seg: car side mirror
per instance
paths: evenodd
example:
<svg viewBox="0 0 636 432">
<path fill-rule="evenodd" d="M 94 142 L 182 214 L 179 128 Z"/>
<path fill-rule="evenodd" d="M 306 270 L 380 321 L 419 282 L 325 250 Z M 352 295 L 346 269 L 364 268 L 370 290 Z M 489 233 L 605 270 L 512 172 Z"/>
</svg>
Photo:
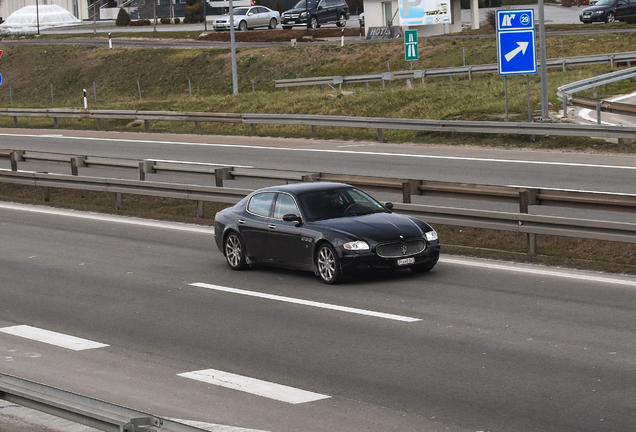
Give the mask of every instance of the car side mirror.
<svg viewBox="0 0 636 432">
<path fill-rule="evenodd" d="M 290 222 L 302 222 L 302 218 L 299 216 L 295 214 L 285 214 L 283 217 L 283 221 Z"/>
<path fill-rule="evenodd" d="M 384 202 L 384 207 L 388 209 L 388 210 L 392 210 L 393 208 L 393 203 L 391 202 L 386 202 L 385 204 Z"/>
</svg>

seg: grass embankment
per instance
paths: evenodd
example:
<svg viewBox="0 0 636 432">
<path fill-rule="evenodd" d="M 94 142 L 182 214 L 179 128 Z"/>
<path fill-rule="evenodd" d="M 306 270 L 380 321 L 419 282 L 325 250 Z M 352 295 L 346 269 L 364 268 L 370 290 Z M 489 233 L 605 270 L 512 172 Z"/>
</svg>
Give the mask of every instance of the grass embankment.
<svg viewBox="0 0 636 432">
<path fill-rule="evenodd" d="M 54 107 L 83 108 L 82 89 L 87 88 L 90 109 L 119 109 L 298 114 L 344 115 L 440 119 L 501 120 L 504 112 L 503 79 L 495 74 L 473 75 L 471 82 L 467 77 L 428 79 L 408 90 L 402 80 L 384 88 L 379 84 L 345 86 L 350 93 L 301 87 L 285 91 L 274 87 L 274 79 L 301 77 L 362 74 L 410 69 L 403 56 L 403 41 L 396 41 L 337 46 L 269 47 L 237 50 L 240 95 L 232 95 L 230 52 L 226 49 L 116 49 L 58 46 L 5 46 L 2 61 L 3 84 L 0 88 L 0 107 L 51 107 L 51 83 L 54 90 Z M 538 257 L 527 257 L 525 235 L 441 226 L 439 230 L 446 251 L 484 256 L 624 272 L 636 273 L 636 246 L 556 237 L 538 237 Z M 520 136 L 421 133 L 409 131 L 385 131 L 385 139 L 392 142 L 431 143 L 496 146 L 512 148 L 528 147 L 585 151 L 636 152 L 635 144 L 621 145 L 591 138 L 537 137 L 534 142 Z M 414 70 L 462 65 L 462 47 L 468 64 L 496 63 L 495 37 L 467 39 L 435 38 L 420 40 L 420 60 L 413 64 Z M 547 36 L 547 58 L 633 50 L 636 33 L 565 36 Z M 195 222 L 196 211 L 193 203 L 127 196 L 122 213 Z M 113 195 L 69 191 L 53 193 L 51 199 L 54 204 L 98 211 L 115 212 Z M 608 64 L 567 70 L 550 70 L 548 75 L 550 102 L 557 110 L 556 88 L 561 85 L 611 71 Z M 526 121 L 527 115 L 526 77 L 508 77 L 510 120 Z M 376 140 L 375 130 L 320 127 L 317 136 L 324 139 Z M 41 203 L 41 190 L 2 184 L 0 198 Z M 309 137 L 311 132 L 307 127 L 264 125 L 258 127 L 257 135 L 288 137 Z M 215 124 L 202 124 L 200 133 L 252 135 L 250 126 Z M 599 99 L 632 92 L 636 79 L 598 88 Z M 151 126 L 154 132 L 193 132 L 193 124 L 158 121 Z M 61 120 L 60 128 L 95 129 L 95 120 Z M 22 119 L 21 127 L 53 128 L 51 119 Z M 103 129 L 129 131 L 135 128 L 124 121 L 103 121 Z M 539 108 L 540 85 L 537 75 L 531 81 L 533 111 Z M 0 126 L 12 127 L 12 119 L 0 117 Z M 208 219 L 200 222 L 209 223 L 216 207 L 207 211 Z M 192 98 L 188 92 L 188 79 L 192 87 Z M 93 92 L 93 81 L 97 90 L 97 103 Z M 138 94 L 137 80 L 141 86 L 142 98 Z M 592 90 L 581 95 L 592 97 Z M 165 38 L 176 37 L 166 32 Z"/>
</svg>

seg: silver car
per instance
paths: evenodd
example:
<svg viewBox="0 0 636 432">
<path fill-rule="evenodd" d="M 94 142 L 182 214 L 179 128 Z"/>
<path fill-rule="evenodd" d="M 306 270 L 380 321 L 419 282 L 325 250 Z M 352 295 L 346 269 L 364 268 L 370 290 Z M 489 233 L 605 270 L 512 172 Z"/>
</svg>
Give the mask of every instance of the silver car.
<svg viewBox="0 0 636 432">
<path fill-rule="evenodd" d="M 238 7 L 233 9 L 234 28 L 242 31 L 262 27 L 267 27 L 271 29 L 275 29 L 280 21 L 280 13 L 263 6 L 253 6 L 249 7 Z M 228 14 L 214 20 L 213 25 L 214 30 L 218 31 L 230 29 L 230 18 Z"/>
</svg>

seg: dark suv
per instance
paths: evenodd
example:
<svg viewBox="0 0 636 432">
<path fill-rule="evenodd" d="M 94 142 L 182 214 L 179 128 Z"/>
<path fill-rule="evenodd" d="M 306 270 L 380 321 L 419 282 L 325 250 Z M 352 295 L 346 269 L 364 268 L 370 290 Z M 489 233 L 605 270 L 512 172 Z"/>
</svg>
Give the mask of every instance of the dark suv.
<svg viewBox="0 0 636 432">
<path fill-rule="evenodd" d="M 285 12 L 281 15 L 281 23 L 283 29 L 290 29 L 295 25 L 301 25 L 306 26 L 308 22 L 310 28 L 318 28 L 322 24 L 334 22 L 340 27 L 344 27 L 350 16 L 349 7 L 345 0 L 300 0 L 292 9 Z"/>
<path fill-rule="evenodd" d="M 636 15 L 636 0 L 600 0 L 593 6 L 583 9 L 580 14 L 580 21 L 584 23 L 601 22 L 611 23 L 616 21 L 625 19 L 626 17 Z"/>
</svg>

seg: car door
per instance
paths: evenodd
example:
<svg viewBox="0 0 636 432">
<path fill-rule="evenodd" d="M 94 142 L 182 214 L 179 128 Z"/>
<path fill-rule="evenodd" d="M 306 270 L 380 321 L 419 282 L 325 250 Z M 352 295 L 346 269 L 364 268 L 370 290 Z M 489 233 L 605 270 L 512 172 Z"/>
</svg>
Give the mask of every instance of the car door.
<svg viewBox="0 0 636 432">
<path fill-rule="evenodd" d="M 616 18 L 619 19 L 623 19 L 631 14 L 631 6 L 632 6 L 629 1 L 630 0 L 619 0 L 616 4 Z"/>
<path fill-rule="evenodd" d="M 273 261 L 286 267 L 301 269 L 311 268 L 312 262 L 311 257 L 313 244 L 304 239 L 303 234 L 302 224 L 296 221 L 289 222 L 282 219 L 284 215 L 292 214 L 300 216 L 300 212 L 297 203 L 291 195 L 284 193 L 279 193 L 276 199 L 272 217 L 269 222 L 268 226 L 269 230 L 269 246 L 273 254 Z"/>
<path fill-rule="evenodd" d="M 270 261 L 272 258 L 268 242 L 269 238 L 268 233 L 269 229 L 268 225 L 270 218 L 270 214 L 276 193 L 274 192 L 265 192 L 254 195 L 250 199 L 246 208 L 246 214 L 238 219 L 238 228 L 245 245 L 249 257 L 259 260 Z"/>
<path fill-rule="evenodd" d="M 322 24 L 328 22 L 329 20 L 329 9 L 327 5 L 327 0 L 320 0 L 316 12 L 318 23 Z"/>
</svg>

